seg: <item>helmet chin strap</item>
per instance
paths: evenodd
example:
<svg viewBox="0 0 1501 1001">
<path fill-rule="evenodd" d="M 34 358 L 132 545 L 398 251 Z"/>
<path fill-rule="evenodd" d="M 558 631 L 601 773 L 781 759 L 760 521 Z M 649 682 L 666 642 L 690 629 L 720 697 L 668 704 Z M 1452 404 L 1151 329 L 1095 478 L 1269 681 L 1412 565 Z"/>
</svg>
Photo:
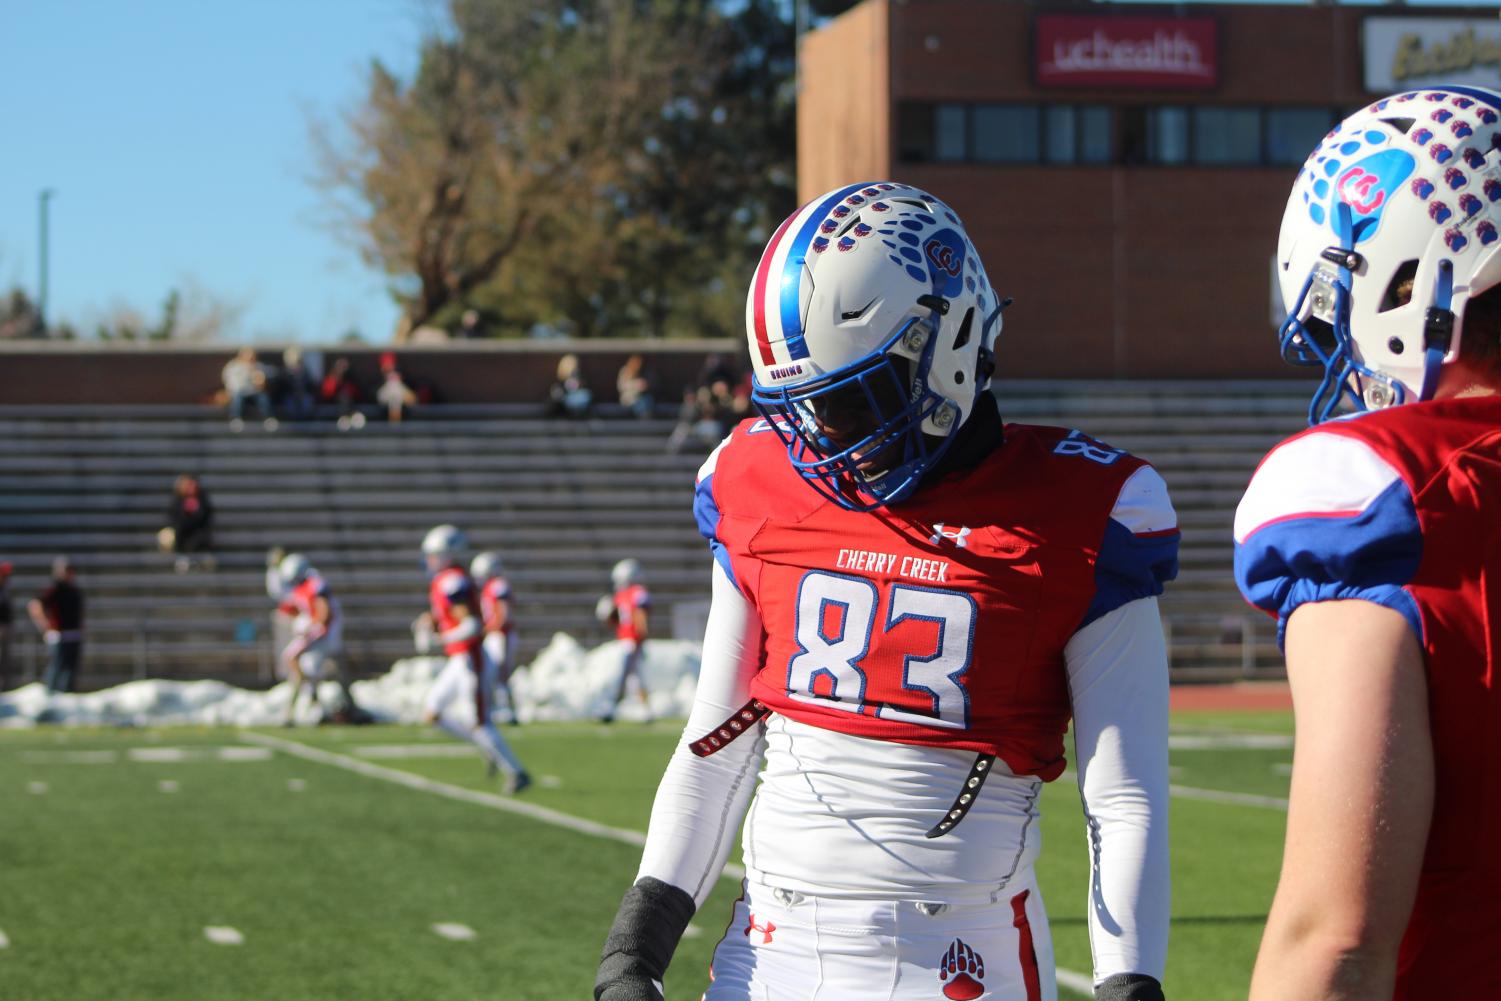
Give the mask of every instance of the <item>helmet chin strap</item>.
<svg viewBox="0 0 1501 1001">
<path fill-rule="evenodd" d="M 1451 308 L 1453 289 L 1453 264 L 1449 259 L 1443 259 L 1439 263 L 1432 304 L 1426 312 L 1424 327 L 1424 368 L 1419 400 L 1424 401 L 1432 399 L 1437 387 L 1442 364 L 1452 345 L 1454 318 Z"/>
</svg>

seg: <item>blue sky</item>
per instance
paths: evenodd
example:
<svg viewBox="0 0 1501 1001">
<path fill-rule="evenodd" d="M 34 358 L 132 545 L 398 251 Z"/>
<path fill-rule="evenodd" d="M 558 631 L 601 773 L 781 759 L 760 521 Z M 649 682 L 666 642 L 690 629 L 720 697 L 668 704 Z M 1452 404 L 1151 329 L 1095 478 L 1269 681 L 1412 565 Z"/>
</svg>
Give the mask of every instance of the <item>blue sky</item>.
<svg viewBox="0 0 1501 1001">
<path fill-rule="evenodd" d="M 417 0 L 0 0 L 0 289 L 37 287 L 37 192 L 52 187 L 50 316 L 91 332 L 95 322 L 123 304 L 154 318 L 169 288 L 195 287 L 244 309 L 233 333 L 252 340 L 332 340 L 353 326 L 371 340 L 388 340 L 397 315 L 380 274 L 362 265 L 356 251 L 317 225 L 322 197 L 306 180 L 310 167 L 309 112 L 330 118 L 359 100 L 365 66 L 376 56 L 405 76 L 414 68 L 418 42 L 437 15 L 434 5 Z"/>
</svg>

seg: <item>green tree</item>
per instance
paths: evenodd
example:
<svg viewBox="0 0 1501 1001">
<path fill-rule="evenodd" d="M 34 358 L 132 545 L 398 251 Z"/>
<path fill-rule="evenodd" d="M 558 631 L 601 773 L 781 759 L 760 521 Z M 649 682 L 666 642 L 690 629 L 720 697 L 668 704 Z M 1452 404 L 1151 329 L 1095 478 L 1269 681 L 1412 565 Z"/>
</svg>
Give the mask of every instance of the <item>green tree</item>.
<svg viewBox="0 0 1501 1001">
<path fill-rule="evenodd" d="M 767 221 L 790 209 L 792 185 L 791 33 L 772 0 L 751 0 L 730 16 L 709 0 L 449 0 L 447 27 L 424 40 L 418 71 L 407 83 L 376 62 L 370 70 L 366 99 L 347 119 L 347 141 L 320 125 L 320 185 L 334 198 L 336 224 L 354 238 L 365 258 L 388 273 L 408 330 L 430 322 L 451 327 L 466 307 L 484 311 L 488 328 L 518 334 L 540 323 L 576 334 L 718 332 L 738 328 L 739 286 L 768 232 Z"/>
</svg>

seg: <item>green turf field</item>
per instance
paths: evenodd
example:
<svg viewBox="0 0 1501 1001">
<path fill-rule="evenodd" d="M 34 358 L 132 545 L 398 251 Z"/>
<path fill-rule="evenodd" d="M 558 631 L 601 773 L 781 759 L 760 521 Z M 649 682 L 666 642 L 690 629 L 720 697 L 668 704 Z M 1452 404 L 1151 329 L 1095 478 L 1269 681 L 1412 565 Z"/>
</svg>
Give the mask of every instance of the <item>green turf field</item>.
<svg viewBox="0 0 1501 1001">
<path fill-rule="evenodd" d="M 551 724 L 506 731 L 535 774 L 546 778 L 520 799 L 567 817 L 517 815 L 494 807 L 491 796 L 470 802 L 390 780 L 404 775 L 493 794 L 477 756 L 447 756 L 457 743 L 411 726 L 239 733 L 233 730 L 39 730 L 0 733 L 0 993 L 4 1001 L 333 1001 L 587 998 L 602 938 L 639 859 L 631 832 L 644 832 L 655 784 L 678 733 L 675 724 L 645 725 Z M 1173 828 L 1174 924 L 1167 984 L 1168 996 L 1205 1001 L 1243 997 L 1280 857 L 1291 721 L 1283 714 L 1196 714 L 1175 716 Z M 1050 785 L 1043 798 L 1044 851 L 1040 866 L 1060 968 L 1087 973 L 1090 967 L 1084 912 L 1087 860 L 1077 791 L 1068 779 Z M 725 878 L 682 942 L 667 983 L 669 1001 L 696 999 L 738 886 Z M 362 763 L 367 775 L 264 746 L 264 740 L 291 740 Z M 571 816 L 609 827 L 593 834 L 562 826 Z M 239 935 L 238 945 L 211 942 L 206 929 L 221 937 Z"/>
</svg>

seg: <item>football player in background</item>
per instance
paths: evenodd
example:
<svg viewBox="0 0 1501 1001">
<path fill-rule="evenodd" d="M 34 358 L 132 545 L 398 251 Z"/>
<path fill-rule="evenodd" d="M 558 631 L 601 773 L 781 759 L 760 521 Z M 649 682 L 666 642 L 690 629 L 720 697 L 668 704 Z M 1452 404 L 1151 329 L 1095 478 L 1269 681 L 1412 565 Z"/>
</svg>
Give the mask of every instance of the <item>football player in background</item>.
<svg viewBox="0 0 1501 1001">
<path fill-rule="evenodd" d="M 660 999 L 660 982 L 682 931 L 717 881 L 744 813 L 745 892 L 715 953 L 706 1001 L 776 998 L 870 999 L 1054 1000 L 1057 991 L 1048 922 L 1035 875 L 1040 786 L 1065 772 L 1064 735 L 1072 717 L 1092 876 L 1088 904 L 1096 997 L 1113 1001 L 1160 999 L 1168 931 L 1167 661 L 1156 597 L 1176 571 L 1178 531 L 1163 479 L 1145 462 L 1072 430 L 1004 423 L 988 386 L 1003 305 L 954 211 L 929 194 L 904 185 L 877 182 L 840 188 L 803 206 L 774 233 L 755 273 L 746 305 L 755 399 L 766 419 L 743 421 L 701 467 L 694 512 L 712 551 L 712 599 L 695 706 L 657 794 L 641 867 L 607 938 L 595 986 L 598 1001 Z"/>
<path fill-rule="evenodd" d="M 421 547 L 431 582 L 429 590 L 431 617 L 448 659 L 427 695 L 423 719 L 476 746 L 488 762 L 490 773 L 504 772 L 506 792 L 518 793 L 531 784 L 529 775 L 494 724 L 491 713 L 493 692 L 496 682 L 496 666 L 483 649 L 483 617 L 476 585 L 462 564 L 469 548 L 466 536 L 453 525 L 440 525 L 427 532 Z"/>
<path fill-rule="evenodd" d="M 519 715 L 509 682 L 515 668 L 515 622 L 512 610 L 512 592 L 498 552 L 486 551 L 476 555 L 470 563 L 471 578 L 479 588 L 480 602 L 484 628 L 483 650 L 496 667 L 496 690 L 504 695 L 512 723 L 520 723 Z"/>
<path fill-rule="evenodd" d="M 334 669 L 347 707 L 355 706 L 346 671 L 342 663 L 342 616 L 339 604 L 325 580 L 302 554 L 292 553 L 283 557 L 277 567 L 277 576 L 281 584 L 277 610 L 292 619 L 291 640 L 283 650 L 281 658 L 292 686 L 292 695 L 288 702 L 284 725 L 293 726 L 299 701 L 305 690 L 313 707 L 319 707 L 318 685 L 332 665 Z"/>
<path fill-rule="evenodd" d="M 606 621 L 614 626 L 623 652 L 620 680 L 609 707 L 601 722 L 612 723 L 619 705 L 626 696 L 630 683 L 634 678 L 637 697 L 646 712 L 645 720 L 649 722 L 651 717 L 648 693 L 641 674 L 644 645 L 649 633 L 650 594 L 641 580 L 641 567 L 636 559 L 622 559 L 615 564 L 611 572 L 612 593 L 609 599 Z"/>
<path fill-rule="evenodd" d="M 1324 369 L 1309 415 L 1312 428 L 1278 445 L 1261 463 L 1238 508 L 1235 524 L 1237 582 L 1248 600 L 1277 617 L 1295 706 L 1296 743 L 1284 861 L 1251 985 L 1256 1000 L 1501 998 L 1501 924 L 1493 918 L 1501 880 L 1494 835 L 1501 816 L 1500 704 L 1495 688 L 1501 553 L 1501 244 L 1501 92 L 1440 85 L 1383 99 L 1351 116 L 1316 148 L 1295 184 L 1282 223 L 1276 260 L 1289 315 L 1279 331 L 1284 358 Z"/>
</svg>

